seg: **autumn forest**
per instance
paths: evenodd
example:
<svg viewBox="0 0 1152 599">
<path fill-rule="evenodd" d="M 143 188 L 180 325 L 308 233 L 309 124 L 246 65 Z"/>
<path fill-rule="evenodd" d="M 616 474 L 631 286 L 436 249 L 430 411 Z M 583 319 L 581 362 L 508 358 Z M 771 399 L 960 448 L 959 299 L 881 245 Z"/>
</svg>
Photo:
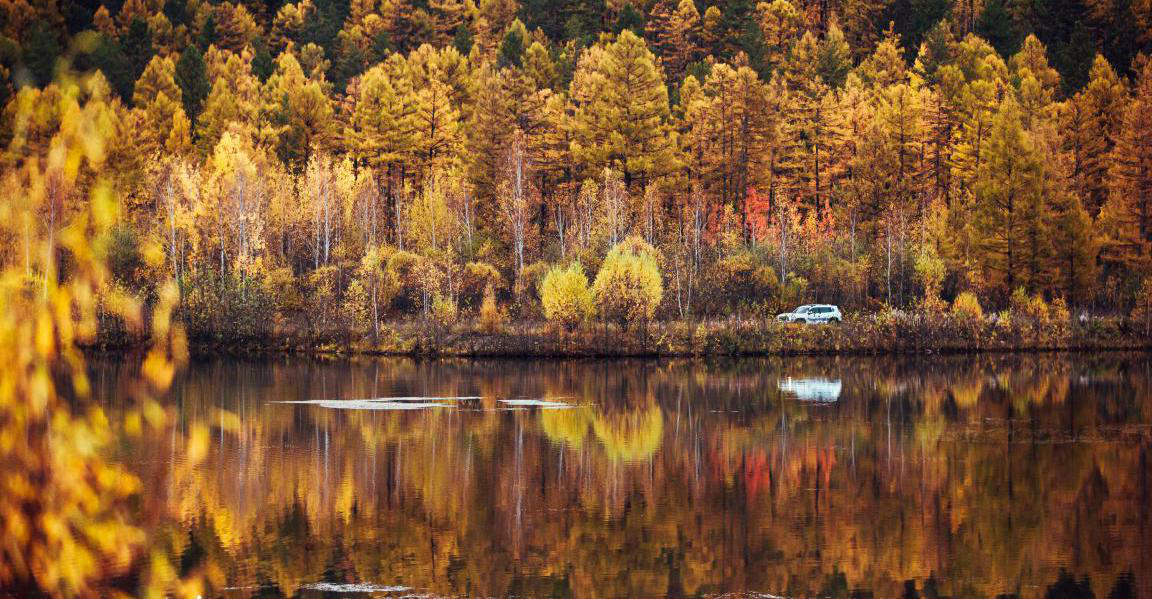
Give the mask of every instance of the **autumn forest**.
<svg viewBox="0 0 1152 599">
<path fill-rule="evenodd" d="M 1133 0 L 0 0 L 0 597 L 343 596 L 350 593 L 491 596 L 1137 597 L 1150 594 L 1152 451 L 1152 214 L 1152 3 Z M 837 304 L 844 322 L 818 327 L 778 322 L 777 314 L 807 303 Z M 478 360 L 487 357 L 643 357 L 635 360 Z"/>
<path fill-rule="evenodd" d="M 0 243 L 0 261 L 40 277 L 30 238 L 54 236 L 88 208 L 99 189 L 114 194 L 107 257 L 114 286 L 154 304 L 169 278 L 177 283 L 181 317 L 193 338 L 257 338 L 286 333 L 380 335 L 390 321 L 476 321 L 493 330 L 509 319 L 556 321 L 570 330 L 591 319 L 620 322 L 768 316 L 806 301 L 837 303 L 850 312 L 1042 313 L 1058 319 L 1081 313 L 1143 318 L 1152 301 L 1152 83 L 1152 10 L 1121 0 L 1004 1 L 879 0 L 736 2 L 479 0 L 301 0 L 297 3 L 130 0 L 110 3 L 7 0 L 0 6 L 5 188 L 41 190 L 43 202 L 11 217 Z M 52 158 L 78 114 L 93 124 L 102 144 L 92 160 L 73 163 Z"/>
</svg>

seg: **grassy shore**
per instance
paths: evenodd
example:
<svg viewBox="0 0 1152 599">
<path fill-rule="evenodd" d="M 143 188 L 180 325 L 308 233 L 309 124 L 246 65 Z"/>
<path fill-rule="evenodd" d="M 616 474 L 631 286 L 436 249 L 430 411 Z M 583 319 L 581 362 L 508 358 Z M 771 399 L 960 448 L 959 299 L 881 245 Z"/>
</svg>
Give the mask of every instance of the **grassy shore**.
<svg viewBox="0 0 1152 599">
<path fill-rule="evenodd" d="M 501 357 L 725 356 L 750 355 L 858 355 L 1069 350 L 1073 351 L 1152 349 L 1151 339 L 1126 319 L 1095 319 L 1085 323 L 996 318 L 960 319 L 947 314 L 885 313 L 852 318 L 842 324 L 818 325 L 785 324 L 765 319 L 735 319 L 692 322 L 653 322 L 626 327 L 592 322 L 569 332 L 545 322 L 512 322 L 486 331 L 471 323 L 440 325 L 425 321 L 401 321 L 383 327 L 378 335 L 334 331 L 323 335 L 295 333 L 282 330 L 257 338 L 237 338 L 221 335 L 192 335 L 192 347 L 199 352 L 264 352 Z"/>
</svg>

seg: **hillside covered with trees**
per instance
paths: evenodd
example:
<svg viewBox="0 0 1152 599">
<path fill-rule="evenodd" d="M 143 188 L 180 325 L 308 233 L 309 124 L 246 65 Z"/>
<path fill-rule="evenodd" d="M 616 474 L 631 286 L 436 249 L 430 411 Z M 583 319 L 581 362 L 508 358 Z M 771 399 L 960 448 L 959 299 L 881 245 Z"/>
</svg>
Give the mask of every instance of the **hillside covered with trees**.
<svg viewBox="0 0 1152 599">
<path fill-rule="evenodd" d="M 0 0 L 0 136 L 5 194 L 35 189 L 36 206 L 5 208 L 0 262 L 36 281 L 70 272 L 41 272 L 67 233 L 105 191 L 113 192 L 115 224 L 104 251 L 116 289 L 155 304 L 167 279 L 178 284 L 181 317 L 194 339 L 265 338 L 282 334 L 374 336 L 398 320 L 475 321 L 492 330 L 505 321 L 547 318 L 573 330 L 591 317 L 618 323 L 762 316 L 808 301 L 837 303 L 850 312 L 910 311 L 973 314 L 1010 308 L 1062 320 L 1083 312 L 1148 318 L 1152 284 L 1152 6 L 1145 0 L 774 0 L 768 2 L 469 0 L 307 0 L 279 2 Z M 83 162 L 59 154 L 76 123 L 99 123 L 103 144 Z"/>
</svg>

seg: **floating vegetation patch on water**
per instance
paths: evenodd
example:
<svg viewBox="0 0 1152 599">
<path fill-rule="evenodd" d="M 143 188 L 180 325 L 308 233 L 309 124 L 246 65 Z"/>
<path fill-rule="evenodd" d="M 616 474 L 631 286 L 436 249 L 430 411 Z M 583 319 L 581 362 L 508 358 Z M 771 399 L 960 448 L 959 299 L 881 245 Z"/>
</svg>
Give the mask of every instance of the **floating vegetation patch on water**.
<svg viewBox="0 0 1152 599">
<path fill-rule="evenodd" d="M 455 408 L 459 402 L 465 402 L 479 400 L 480 396 L 452 396 L 436 397 L 405 396 L 401 397 L 386 397 L 362 399 L 347 399 L 276 401 L 270 403 L 306 405 L 312 405 L 329 409 L 356 410 L 377 410 L 381 411 L 398 410 L 419 410 L 441 408 Z"/>
<path fill-rule="evenodd" d="M 506 405 L 516 407 L 537 407 L 545 409 L 564 409 L 577 407 L 573 404 L 563 402 L 550 400 L 536 399 L 501 399 L 500 402 Z"/>
<path fill-rule="evenodd" d="M 411 587 L 390 585 L 380 585 L 369 583 L 343 583 L 318 582 L 302 585 L 301 589 L 315 591 L 335 593 L 404 593 L 410 590 Z"/>
<path fill-rule="evenodd" d="M 311 405 L 329 409 L 356 410 L 398 410 L 455 409 L 461 405 L 481 400 L 481 396 L 461 396 L 427 397 L 407 396 L 405 397 L 386 397 L 362 399 L 298 400 L 274 401 L 270 403 L 304 405 Z M 578 407 L 574 404 L 553 400 L 526 398 L 497 399 L 504 407 L 497 411 L 516 411 L 530 408 L 553 409 L 565 409 Z"/>
<path fill-rule="evenodd" d="M 753 591 L 746 591 L 744 592 L 736 592 L 713 595 L 704 595 L 712 599 L 789 599 L 786 597 L 772 594 Z"/>
<path fill-rule="evenodd" d="M 366 400 L 347 400 L 341 401 L 319 402 L 313 405 L 325 408 L 332 409 L 355 410 L 420 410 L 438 408 L 455 408 L 455 404 L 436 402 L 401 402 Z"/>
<path fill-rule="evenodd" d="M 483 398 L 479 396 L 401 396 L 399 397 L 386 397 L 355 399 L 333 399 L 311 400 L 292 400 L 274 401 L 270 403 L 293 404 L 302 404 L 319 405 L 337 402 L 414 402 L 419 403 L 442 402 L 455 402 L 479 400 Z"/>
</svg>

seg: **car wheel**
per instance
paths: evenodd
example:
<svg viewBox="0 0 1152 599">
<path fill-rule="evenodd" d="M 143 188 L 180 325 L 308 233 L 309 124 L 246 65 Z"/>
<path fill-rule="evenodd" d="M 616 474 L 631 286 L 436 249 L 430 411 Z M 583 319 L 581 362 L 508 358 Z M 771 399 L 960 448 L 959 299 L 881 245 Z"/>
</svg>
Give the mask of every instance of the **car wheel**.
<svg viewBox="0 0 1152 599">
<path fill-rule="evenodd" d="M 841 324 L 842 320 L 839 318 L 834 317 L 828 321 L 832 324 Z"/>
</svg>

